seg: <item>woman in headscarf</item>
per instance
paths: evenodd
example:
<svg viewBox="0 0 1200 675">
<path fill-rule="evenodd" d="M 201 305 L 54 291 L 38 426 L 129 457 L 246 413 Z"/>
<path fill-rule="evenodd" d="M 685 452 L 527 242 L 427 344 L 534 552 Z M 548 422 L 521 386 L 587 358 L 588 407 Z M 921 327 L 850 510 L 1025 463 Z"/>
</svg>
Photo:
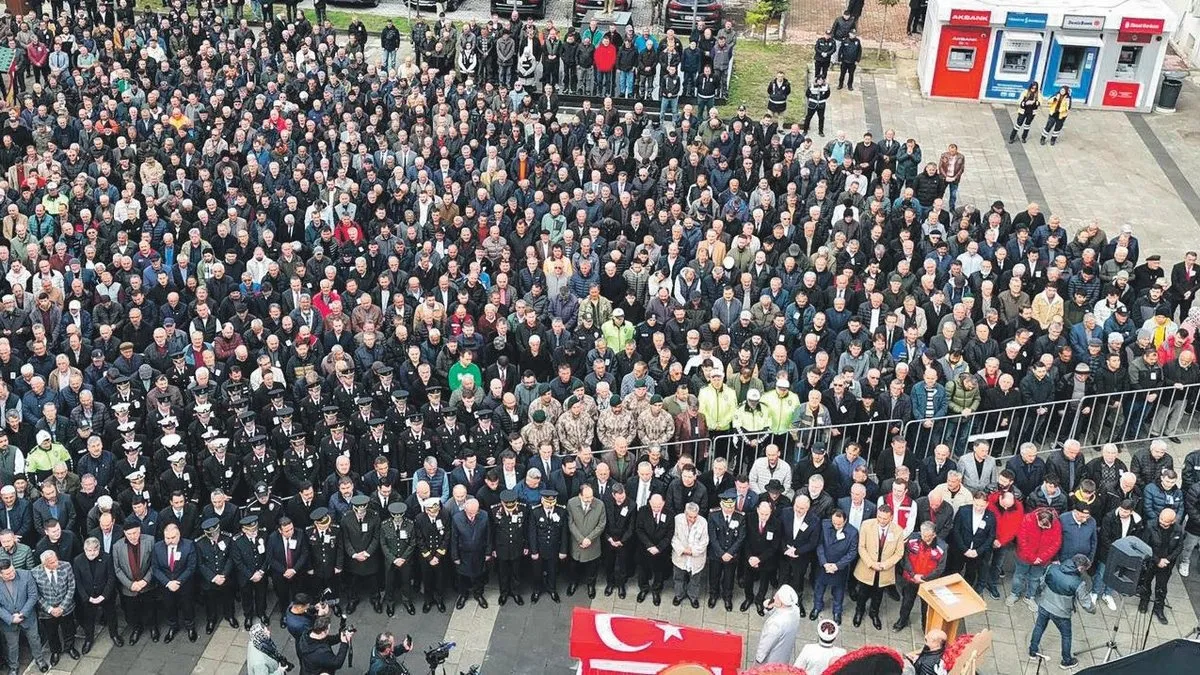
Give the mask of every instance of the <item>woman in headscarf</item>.
<svg viewBox="0 0 1200 675">
<path fill-rule="evenodd" d="M 281 653 L 271 637 L 268 627 L 260 622 L 256 622 L 251 628 L 247 645 L 247 657 L 246 666 L 248 675 L 281 675 L 293 666 Z"/>
<path fill-rule="evenodd" d="M 784 584 L 776 592 L 772 599 L 767 601 L 765 605 L 769 612 L 763 625 L 758 645 L 755 654 L 755 664 L 773 663 L 792 664 L 795 643 L 801 618 L 798 606 L 798 597 L 796 592 L 790 585 Z"/>
</svg>

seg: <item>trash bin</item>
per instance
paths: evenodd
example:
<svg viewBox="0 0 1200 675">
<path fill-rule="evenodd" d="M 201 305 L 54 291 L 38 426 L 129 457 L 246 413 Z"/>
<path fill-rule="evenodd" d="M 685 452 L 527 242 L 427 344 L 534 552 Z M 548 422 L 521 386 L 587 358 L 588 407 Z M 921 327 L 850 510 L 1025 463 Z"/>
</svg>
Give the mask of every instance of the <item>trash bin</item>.
<svg viewBox="0 0 1200 675">
<path fill-rule="evenodd" d="M 1179 95 L 1183 84 L 1181 79 L 1167 77 L 1164 78 L 1160 87 L 1157 103 L 1157 107 L 1162 110 L 1175 110 Z"/>
</svg>

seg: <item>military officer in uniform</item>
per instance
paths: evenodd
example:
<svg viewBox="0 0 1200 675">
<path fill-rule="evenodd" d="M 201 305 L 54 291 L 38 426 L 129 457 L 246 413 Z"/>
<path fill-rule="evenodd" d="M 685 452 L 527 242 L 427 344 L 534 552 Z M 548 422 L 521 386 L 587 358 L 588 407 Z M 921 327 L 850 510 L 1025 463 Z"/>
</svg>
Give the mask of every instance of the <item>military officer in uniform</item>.
<svg viewBox="0 0 1200 675">
<path fill-rule="evenodd" d="M 347 597 L 348 602 L 345 611 L 349 614 L 354 612 L 360 602 L 360 595 L 365 589 L 377 614 L 383 611 L 381 594 L 379 588 L 378 576 L 380 565 L 380 519 L 369 510 L 369 498 L 364 495 L 357 495 L 350 499 L 351 509 L 341 520 L 342 541 L 347 561 L 347 571 L 352 578 L 348 580 Z"/>
<path fill-rule="evenodd" d="M 210 456 L 202 463 L 202 477 L 207 490 L 222 489 L 226 495 L 235 495 L 241 483 L 241 466 L 237 461 L 228 456 L 228 448 L 229 440 L 225 438 L 213 438 L 209 443 Z"/>
<path fill-rule="evenodd" d="M 309 592 L 316 597 L 321 597 L 327 588 L 336 596 L 341 596 L 340 582 L 344 566 L 345 554 L 340 541 L 340 531 L 338 525 L 333 523 L 329 510 L 325 507 L 317 507 L 309 514 L 313 525 L 307 529 L 309 556 L 309 568 L 306 572 Z"/>
<path fill-rule="evenodd" d="M 424 583 L 426 599 L 422 608 L 423 613 L 428 613 L 435 603 L 441 613 L 446 611 L 443 596 L 450 565 L 448 558 L 450 539 L 450 530 L 447 517 L 443 515 L 440 499 L 430 496 L 421 503 L 424 513 L 415 520 L 416 549 L 420 557 L 421 576 Z"/>
<path fill-rule="evenodd" d="M 415 608 L 411 599 L 412 568 L 415 563 L 413 556 L 415 545 L 414 526 L 412 521 L 405 517 L 407 510 L 407 505 L 400 500 L 388 504 L 389 521 L 381 526 L 380 543 L 383 555 L 384 571 L 384 593 L 387 617 L 394 617 L 398 595 L 400 604 L 410 615 L 415 615 Z"/>
<path fill-rule="evenodd" d="M 220 619 L 224 617 L 234 629 L 239 625 L 235 616 L 234 600 L 235 585 L 233 559 L 233 540 L 221 531 L 220 520 L 215 517 L 209 517 L 202 522 L 201 527 L 205 534 L 196 541 L 198 561 L 197 572 L 201 580 L 200 586 L 205 603 L 207 620 L 205 631 L 210 635 L 215 631 Z"/>
<path fill-rule="evenodd" d="M 602 559 L 606 578 L 605 596 L 611 596 L 615 589 L 619 598 L 624 599 L 626 595 L 626 583 L 631 571 L 632 557 L 632 549 L 630 545 L 634 534 L 635 506 L 630 503 L 624 485 L 614 481 L 609 489 L 609 498 L 604 500 L 606 511 L 606 524 L 603 539 Z"/>
<path fill-rule="evenodd" d="M 480 461 L 484 467 L 491 467 L 497 465 L 501 451 L 505 448 L 505 439 L 495 424 L 492 410 L 487 409 L 480 409 L 475 411 L 476 427 L 470 432 L 470 443 Z"/>
<path fill-rule="evenodd" d="M 298 430 L 289 437 L 290 447 L 283 457 L 282 464 L 282 471 L 288 485 L 287 490 L 294 494 L 300 491 L 302 485 L 319 485 L 321 481 L 321 463 L 319 458 L 307 445 L 307 434 L 303 431 Z"/>
<path fill-rule="evenodd" d="M 259 529 L 258 517 L 249 514 L 240 520 L 242 535 L 233 541 L 233 562 L 237 575 L 244 616 L 244 628 L 248 631 L 255 620 L 261 619 L 264 624 L 269 622 L 267 607 L 268 568 L 265 538 Z"/>
<path fill-rule="evenodd" d="M 555 603 L 561 602 L 557 590 L 557 581 L 559 565 L 568 556 L 569 544 L 567 515 L 564 508 L 557 506 L 558 493 L 554 490 L 541 490 L 541 504 L 530 513 L 528 531 L 530 556 L 532 560 L 535 573 L 535 589 L 531 597 L 532 602 L 536 604 L 543 590 Z M 541 591 L 537 590 L 539 584 Z"/>
<path fill-rule="evenodd" d="M 496 561 L 496 568 L 500 590 L 499 604 L 503 607 L 510 596 L 518 606 L 524 604 L 524 600 L 519 591 L 522 559 L 528 554 L 527 507 L 520 502 L 514 490 L 503 490 L 500 494 L 500 503 L 492 509 L 492 556 Z"/>
<path fill-rule="evenodd" d="M 199 490 L 199 481 L 193 469 L 188 466 L 188 454 L 183 450 L 177 450 L 166 457 L 170 467 L 160 473 L 158 482 L 160 495 L 171 495 L 177 491 L 183 492 L 187 501 L 194 501 L 197 497 Z M 184 538 L 190 538 L 186 533 Z"/>
<path fill-rule="evenodd" d="M 723 601 L 727 611 L 733 611 L 732 597 L 739 557 L 745 535 L 744 516 L 735 509 L 737 497 L 736 490 L 730 489 L 720 495 L 719 509 L 709 514 L 709 591 L 708 608 L 714 608 L 719 598 Z"/>
</svg>

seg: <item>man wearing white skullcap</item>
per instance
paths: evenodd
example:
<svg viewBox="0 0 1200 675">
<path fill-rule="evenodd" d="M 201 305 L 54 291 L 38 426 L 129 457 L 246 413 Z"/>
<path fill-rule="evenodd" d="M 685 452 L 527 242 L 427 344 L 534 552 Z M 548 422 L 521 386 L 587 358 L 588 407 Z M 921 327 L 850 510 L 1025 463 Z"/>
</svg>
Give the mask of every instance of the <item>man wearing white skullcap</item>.
<svg viewBox="0 0 1200 675">
<path fill-rule="evenodd" d="M 796 592 L 790 585 L 784 584 L 776 592 L 773 598 L 764 603 L 769 612 L 763 625 L 755 656 L 755 663 L 760 664 L 774 663 L 787 664 L 792 662 L 795 643 L 801 619 L 799 610 L 797 606 L 799 598 Z"/>
<path fill-rule="evenodd" d="M 803 669 L 808 675 L 821 675 L 835 661 L 846 653 L 846 649 L 833 645 L 839 633 L 839 627 L 834 621 L 826 619 L 818 623 L 817 632 L 818 642 L 804 645 L 795 663 L 795 667 Z"/>
</svg>

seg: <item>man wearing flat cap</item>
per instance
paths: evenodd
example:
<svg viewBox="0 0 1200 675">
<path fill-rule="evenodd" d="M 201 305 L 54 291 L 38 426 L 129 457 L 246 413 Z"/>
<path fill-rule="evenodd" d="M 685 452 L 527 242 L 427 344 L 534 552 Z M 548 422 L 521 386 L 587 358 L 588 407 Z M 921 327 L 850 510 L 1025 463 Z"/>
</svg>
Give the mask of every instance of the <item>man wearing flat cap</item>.
<svg viewBox="0 0 1200 675">
<path fill-rule="evenodd" d="M 266 553 L 266 539 L 259 526 L 258 516 L 248 515 L 239 520 L 241 535 L 233 540 L 233 561 L 237 584 L 237 593 L 241 596 L 244 620 L 243 626 L 247 631 L 255 621 L 260 620 L 266 625 L 269 621 L 267 606 L 268 564 Z"/>
<path fill-rule="evenodd" d="M 154 546 L 154 537 L 142 533 L 142 522 L 133 516 L 129 516 L 123 524 L 124 538 L 112 544 L 112 557 L 127 622 L 130 628 L 129 644 L 136 645 L 148 624 L 152 641 L 158 642 L 159 637 L 157 622 L 156 588 L 152 576 L 152 554 Z"/>
<path fill-rule="evenodd" d="M 540 495 L 540 505 L 533 507 L 530 514 L 528 528 L 528 546 L 534 569 L 534 579 L 535 589 L 530 600 L 536 604 L 542 592 L 546 592 L 555 603 L 561 602 L 557 587 L 558 569 L 569 552 L 568 520 L 566 510 L 557 504 L 559 494 L 554 490 L 541 490 Z"/>
<path fill-rule="evenodd" d="M 347 580 L 346 596 L 346 612 L 352 614 L 358 606 L 362 593 L 366 592 L 376 613 L 382 613 L 382 601 L 379 586 L 379 573 L 382 556 L 380 552 L 380 519 L 369 509 L 370 499 L 364 495 L 357 495 L 350 499 L 351 510 L 344 515 L 341 521 L 342 540 L 346 556 L 346 571 L 352 578 Z"/>
</svg>

